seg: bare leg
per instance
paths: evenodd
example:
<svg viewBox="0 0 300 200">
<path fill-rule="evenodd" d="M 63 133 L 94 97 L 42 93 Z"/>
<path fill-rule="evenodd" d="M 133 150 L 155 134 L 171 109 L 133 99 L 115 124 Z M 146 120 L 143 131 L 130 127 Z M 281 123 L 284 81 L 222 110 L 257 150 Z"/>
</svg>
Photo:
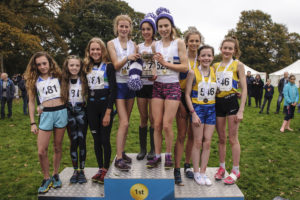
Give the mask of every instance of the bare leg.
<svg viewBox="0 0 300 200">
<path fill-rule="evenodd" d="M 155 153 L 157 154 L 161 154 L 162 137 L 162 125 L 164 109 L 164 100 L 162 99 L 157 98 L 153 98 L 151 104 L 152 102 L 152 111 L 154 118 L 154 135 Z"/>
<path fill-rule="evenodd" d="M 54 151 L 53 160 L 53 169 L 54 167 L 53 175 L 56 174 L 58 174 L 60 163 L 62 155 L 62 144 L 64 136 L 65 128 L 55 128 L 54 131 L 54 141 L 53 147 Z"/>
<path fill-rule="evenodd" d="M 200 173 L 205 173 L 206 171 L 207 166 L 210 154 L 210 147 L 212 136 L 214 131 L 215 125 L 211 125 L 205 124 L 204 127 L 204 134 L 202 151 L 201 160 L 201 166 Z"/>
<path fill-rule="evenodd" d="M 220 163 L 225 163 L 226 151 L 226 117 L 217 117 L 216 120 L 216 129 L 218 133 L 219 139 L 219 146 L 218 144 L 219 150 L 219 159 Z"/>
<path fill-rule="evenodd" d="M 199 127 L 197 127 L 193 124 L 192 123 L 192 127 L 194 138 L 193 146 L 192 151 L 192 158 L 194 173 L 199 172 L 199 166 L 200 156 L 200 152 L 202 145 L 203 138 L 204 124 L 201 123 Z"/>
<path fill-rule="evenodd" d="M 235 116 L 233 115 L 229 116 L 228 117 L 228 122 L 229 136 L 229 140 L 231 147 L 232 152 L 233 166 L 239 166 L 240 156 L 240 144 L 238 138 L 238 134 L 239 122 L 236 122 L 235 120 Z"/>
<path fill-rule="evenodd" d="M 48 147 L 52 131 L 44 131 L 40 129 L 38 135 L 37 142 L 38 150 L 38 154 L 41 168 L 44 175 L 44 179 L 49 179 L 50 177 L 49 172 L 49 168 L 48 151 Z"/>
</svg>

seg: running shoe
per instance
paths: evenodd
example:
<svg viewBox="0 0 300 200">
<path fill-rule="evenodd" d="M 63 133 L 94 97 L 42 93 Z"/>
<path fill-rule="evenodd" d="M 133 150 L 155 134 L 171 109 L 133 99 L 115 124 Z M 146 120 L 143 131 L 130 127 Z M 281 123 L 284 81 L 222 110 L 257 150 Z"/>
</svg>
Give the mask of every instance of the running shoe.
<svg viewBox="0 0 300 200">
<path fill-rule="evenodd" d="M 197 173 L 194 173 L 194 180 L 195 180 L 197 184 L 202 185 L 204 185 L 205 184 L 204 179 L 203 180 L 199 172 L 195 172 Z"/>
<path fill-rule="evenodd" d="M 77 183 L 78 179 L 78 171 L 79 170 L 75 169 L 71 178 L 70 179 L 70 183 Z"/>
<path fill-rule="evenodd" d="M 170 155 L 165 155 L 165 164 L 164 165 L 165 169 L 171 169 L 173 166 L 172 156 Z"/>
<path fill-rule="evenodd" d="M 81 169 L 78 174 L 78 183 L 80 184 L 88 182 L 87 181 L 86 177 L 85 176 L 84 171 L 85 170 Z"/>
<path fill-rule="evenodd" d="M 205 176 L 203 177 L 205 185 L 210 186 L 212 185 L 212 183 L 210 179 L 209 179 L 207 175 L 203 175 Z"/>
<path fill-rule="evenodd" d="M 98 182 L 100 178 L 102 173 L 102 169 L 99 169 L 97 173 L 92 177 L 92 181 L 94 182 Z"/>
<path fill-rule="evenodd" d="M 43 180 L 41 185 L 38 190 L 38 193 L 42 194 L 48 192 L 48 191 L 52 186 L 53 182 L 52 184 L 52 180 L 50 177 L 49 179 L 45 179 Z"/>
<path fill-rule="evenodd" d="M 240 177 L 240 172 L 237 174 L 232 170 L 229 176 L 228 175 L 224 181 L 224 184 L 229 185 L 235 184 L 236 182 Z"/>
<path fill-rule="evenodd" d="M 191 165 L 189 163 L 185 163 L 184 166 L 184 171 L 187 178 L 193 179 L 194 178 L 194 174 L 191 168 Z"/>
<path fill-rule="evenodd" d="M 131 164 L 132 163 L 132 159 L 128 156 L 124 153 L 126 152 L 122 152 L 122 159 L 123 159 L 125 163 Z"/>
<path fill-rule="evenodd" d="M 153 160 L 149 160 L 146 164 L 147 167 L 150 168 L 154 168 L 158 166 L 158 165 L 161 161 L 161 157 L 157 157 L 155 156 Z"/>
<path fill-rule="evenodd" d="M 102 167 L 102 171 L 99 181 L 99 183 L 104 184 L 104 178 L 107 173 L 107 169 L 103 168 Z"/>
<path fill-rule="evenodd" d="M 181 173 L 180 172 L 180 168 L 174 168 L 174 176 L 175 184 L 180 185 L 182 184 Z"/>
<path fill-rule="evenodd" d="M 214 179 L 218 181 L 223 179 L 225 174 L 225 169 L 221 167 L 220 166 L 217 172 L 214 177 L 216 178 Z"/>
<path fill-rule="evenodd" d="M 52 176 L 52 178 L 53 186 L 51 187 L 55 188 L 53 189 L 60 188 L 62 187 L 62 183 L 60 179 L 58 174 L 56 174 Z"/>
<path fill-rule="evenodd" d="M 115 159 L 115 167 L 122 171 L 129 171 L 131 167 L 128 165 L 126 163 L 123 159 L 117 159 L 119 160 Z"/>
</svg>

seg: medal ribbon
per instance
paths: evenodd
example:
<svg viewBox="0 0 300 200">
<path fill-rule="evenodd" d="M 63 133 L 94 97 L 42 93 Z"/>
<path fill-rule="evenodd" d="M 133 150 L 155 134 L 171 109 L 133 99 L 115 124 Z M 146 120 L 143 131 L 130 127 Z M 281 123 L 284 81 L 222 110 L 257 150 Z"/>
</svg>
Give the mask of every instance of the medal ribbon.
<svg viewBox="0 0 300 200">
<path fill-rule="evenodd" d="M 190 62 L 191 61 L 188 61 L 189 66 L 189 70 L 190 70 L 195 68 L 197 63 L 197 53 L 196 56 L 194 60 L 194 64 L 192 69 Z M 187 54 L 188 60 L 189 60 L 188 51 Z"/>
</svg>

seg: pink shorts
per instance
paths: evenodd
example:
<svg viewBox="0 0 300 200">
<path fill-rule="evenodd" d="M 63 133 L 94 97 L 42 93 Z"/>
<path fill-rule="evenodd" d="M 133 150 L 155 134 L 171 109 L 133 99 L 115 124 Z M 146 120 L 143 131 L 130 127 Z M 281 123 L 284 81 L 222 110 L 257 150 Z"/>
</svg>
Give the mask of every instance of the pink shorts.
<svg viewBox="0 0 300 200">
<path fill-rule="evenodd" d="M 181 90 L 179 82 L 172 83 L 168 83 L 154 82 L 153 86 L 152 97 L 152 98 L 156 98 L 172 100 L 176 100 L 180 101 L 181 97 Z"/>
</svg>

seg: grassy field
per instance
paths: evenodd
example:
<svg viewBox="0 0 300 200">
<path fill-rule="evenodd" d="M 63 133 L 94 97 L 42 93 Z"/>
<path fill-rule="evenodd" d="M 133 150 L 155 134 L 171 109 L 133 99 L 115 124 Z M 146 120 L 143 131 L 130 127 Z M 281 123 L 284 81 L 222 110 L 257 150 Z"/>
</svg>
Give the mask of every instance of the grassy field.
<svg viewBox="0 0 300 200">
<path fill-rule="evenodd" d="M 238 185 L 244 194 L 246 199 L 272 199 L 276 196 L 279 196 L 290 199 L 300 199 L 300 173 L 298 172 L 300 165 L 300 125 L 299 121 L 300 117 L 296 110 L 295 119 L 290 123 L 295 132 L 287 132 L 283 134 L 279 132 L 283 117 L 282 112 L 278 115 L 273 114 L 276 108 L 277 93 L 276 92 L 271 105 L 270 115 L 264 114 L 258 114 L 259 109 L 253 107 L 246 107 L 243 121 L 240 125 L 239 136 L 242 149 L 240 167 L 242 178 L 239 180 Z M 30 133 L 29 117 L 22 115 L 22 100 L 16 100 L 13 105 L 13 119 L 0 120 L 0 187 L 0 199 L 37 199 L 37 190 L 43 178 L 38 160 L 36 141 L 36 136 Z M 135 104 L 130 124 L 129 133 L 127 140 L 126 152 L 138 152 L 139 148 L 138 137 L 139 114 Z M 86 167 L 97 167 L 96 161 L 93 148 L 93 140 L 89 131 L 87 137 L 87 156 Z M 71 160 L 69 154 L 69 139 L 66 133 L 63 145 L 63 156 L 60 169 L 61 172 L 65 167 L 71 167 Z M 217 134 L 215 133 L 213 138 L 209 163 L 210 168 L 218 166 Z M 115 156 L 115 140 L 117 128 L 117 118 L 115 118 L 115 122 L 113 127 L 111 140 L 113 153 Z M 232 162 L 231 157 L 231 151 L 228 151 L 226 162 L 227 171 L 231 169 Z M 52 156 L 52 146 L 49 146 L 49 155 Z M 174 122 L 174 130 L 176 135 L 176 126 Z"/>
</svg>

